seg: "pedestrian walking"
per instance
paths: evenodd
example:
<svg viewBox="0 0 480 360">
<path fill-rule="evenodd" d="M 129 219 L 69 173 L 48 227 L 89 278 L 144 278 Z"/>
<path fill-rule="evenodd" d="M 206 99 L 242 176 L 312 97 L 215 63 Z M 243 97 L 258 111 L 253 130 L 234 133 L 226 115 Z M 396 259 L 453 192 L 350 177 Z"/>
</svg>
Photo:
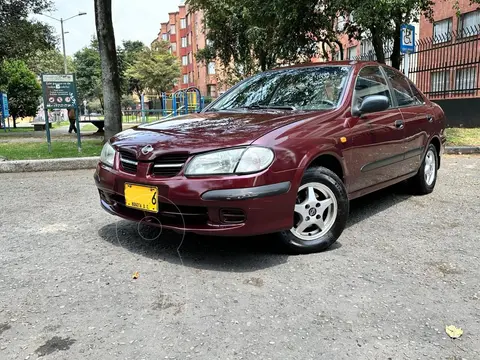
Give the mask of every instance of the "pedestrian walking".
<svg viewBox="0 0 480 360">
<path fill-rule="evenodd" d="M 76 122 L 76 115 L 75 108 L 74 107 L 68 108 L 68 116 L 70 124 L 69 131 L 67 132 L 72 133 L 73 130 L 76 134 L 77 133 Z"/>
</svg>

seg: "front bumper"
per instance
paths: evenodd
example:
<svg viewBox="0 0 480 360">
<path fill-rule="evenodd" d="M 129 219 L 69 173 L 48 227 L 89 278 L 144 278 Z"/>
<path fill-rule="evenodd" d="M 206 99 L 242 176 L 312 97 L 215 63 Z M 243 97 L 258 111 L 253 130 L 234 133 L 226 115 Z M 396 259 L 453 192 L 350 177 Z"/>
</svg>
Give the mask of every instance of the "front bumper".
<svg viewBox="0 0 480 360">
<path fill-rule="evenodd" d="M 265 234 L 290 229 L 293 224 L 293 210 L 297 192 L 292 186 L 291 180 L 295 177 L 296 169 L 279 173 L 265 172 L 257 175 L 198 178 L 186 178 L 182 175 L 169 178 L 140 177 L 98 164 L 94 178 L 99 191 L 101 204 L 106 211 L 112 214 L 129 220 L 146 222 L 152 225 L 181 232 L 185 231 L 206 235 L 233 236 L 247 236 Z M 124 183 L 134 183 L 155 186 L 159 188 L 159 213 L 150 213 L 130 208 L 125 206 Z"/>
</svg>

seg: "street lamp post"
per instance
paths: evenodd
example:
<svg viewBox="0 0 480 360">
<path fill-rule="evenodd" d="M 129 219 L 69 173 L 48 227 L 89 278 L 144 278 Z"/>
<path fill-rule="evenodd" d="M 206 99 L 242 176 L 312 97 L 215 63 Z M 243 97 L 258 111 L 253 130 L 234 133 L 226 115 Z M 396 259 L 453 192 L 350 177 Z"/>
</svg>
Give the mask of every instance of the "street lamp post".
<svg viewBox="0 0 480 360">
<path fill-rule="evenodd" d="M 67 62 L 66 51 L 64 25 L 63 27 L 64 22 L 65 22 L 76 17 L 85 15 L 88 13 L 84 12 L 79 12 L 78 14 L 73 16 L 66 19 L 61 18 L 59 19 L 53 17 L 49 15 L 43 14 L 41 14 L 52 19 L 60 22 L 61 26 L 62 40 L 63 53 L 64 61 L 64 73 L 67 74 L 68 70 L 67 66 Z"/>
</svg>

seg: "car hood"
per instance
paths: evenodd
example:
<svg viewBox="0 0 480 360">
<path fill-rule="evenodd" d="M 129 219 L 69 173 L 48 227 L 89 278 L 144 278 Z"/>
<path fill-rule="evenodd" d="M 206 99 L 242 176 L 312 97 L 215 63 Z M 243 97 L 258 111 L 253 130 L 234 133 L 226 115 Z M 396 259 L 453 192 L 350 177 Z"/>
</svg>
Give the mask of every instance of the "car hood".
<svg viewBox="0 0 480 360">
<path fill-rule="evenodd" d="M 113 137 L 111 141 L 113 146 L 136 153 L 138 159 L 148 160 L 152 159 L 157 155 L 171 152 L 198 153 L 218 149 L 236 146 L 249 145 L 257 139 L 278 128 L 294 122 L 305 120 L 312 117 L 312 113 L 305 112 L 297 113 L 281 111 L 271 111 L 266 112 L 217 112 L 193 114 L 186 115 L 142 125 L 122 132 Z M 149 144 L 154 149 L 147 154 L 142 154 L 141 149 Z"/>
</svg>

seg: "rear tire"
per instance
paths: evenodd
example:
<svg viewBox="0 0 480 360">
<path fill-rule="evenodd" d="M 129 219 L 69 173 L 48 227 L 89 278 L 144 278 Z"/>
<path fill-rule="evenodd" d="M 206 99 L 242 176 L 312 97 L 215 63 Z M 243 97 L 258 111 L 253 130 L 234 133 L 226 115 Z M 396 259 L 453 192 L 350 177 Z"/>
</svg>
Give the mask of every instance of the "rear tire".
<svg viewBox="0 0 480 360">
<path fill-rule="evenodd" d="M 294 222 L 292 229 L 284 231 L 278 234 L 284 249 L 290 254 L 304 254 L 324 251 L 337 241 L 345 228 L 349 212 L 349 202 L 345 186 L 339 177 L 329 169 L 323 167 L 307 168 L 303 177 L 298 191 L 296 204 L 293 210 Z"/>
<path fill-rule="evenodd" d="M 430 144 L 428 147 L 420 168 L 418 172 L 415 177 L 410 180 L 410 185 L 412 190 L 414 194 L 420 195 L 424 195 L 429 194 L 433 191 L 436 184 L 439 160 L 438 154 L 436 149 L 434 145 Z"/>
</svg>

